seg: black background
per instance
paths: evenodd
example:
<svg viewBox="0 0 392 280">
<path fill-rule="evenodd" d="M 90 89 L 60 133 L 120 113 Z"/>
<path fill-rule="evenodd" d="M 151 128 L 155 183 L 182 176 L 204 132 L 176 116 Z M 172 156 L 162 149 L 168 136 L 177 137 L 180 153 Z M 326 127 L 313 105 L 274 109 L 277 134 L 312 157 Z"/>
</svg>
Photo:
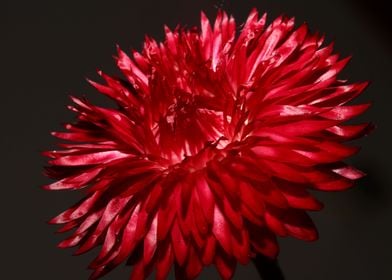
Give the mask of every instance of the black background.
<svg viewBox="0 0 392 280">
<path fill-rule="evenodd" d="M 145 33 L 161 39 L 163 35 L 163 23 L 173 27 L 178 23 L 190 26 L 199 25 L 199 14 L 202 9 L 210 16 L 215 16 L 217 8 L 221 6 L 235 16 L 238 22 L 243 22 L 252 7 L 268 12 L 271 19 L 283 13 L 296 17 L 297 23 L 307 22 L 312 30 L 318 30 L 327 35 L 327 42 L 336 41 L 335 50 L 343 55 L 353 55 L 353 59 L 341 76 L 352 81 L 370 80 L 373 84 L 358 101 L 370 101 L 375 104 L 360 120 L 370 120 L 378 125 L 375 132 L 356 143 L 363 146 L 362 152 L 350 161 L 369 175 L 354 188 L 342 193 L 316 193 L 326 206 L 322 212 L 311 214 L 320 232 L 320 241 L 310 243 L 289 239 L 281 240 L 281 252 L 279 260 L 287 280 L 366 279 L 391 279 L 390 268 L 392 264 L 391 185 L 392 178 L 390 118 L 392 102 L 391 81 L 392 83 L 391 58 L 392 48 L 387 1 L 306 1 L 302 0 L 236 1 L 179 0 L 155 1 L 149 0 L 73 1 L 3 1 L 0 7 L 1 45 L 1 159 L 1 271 L 1 279 L 87 279 L 89 273 L 85 268 L 97 251 L 78 257 L 71 257 L 72 251 L 56 249 L 56 243 L 64 237 L 53 234 L 54 227 L 46 225 L 45 221 L 70 205 L 80 196 L 76 193 L 46 192 L 38 188 L 49 181 L 42 176 L 42 167 L 45 163 L 39 152 L 54 146 L 54 140 L 48 133 L 61 128 L 59 123 L 72 120 L 73 116 L 65 107 L 69 103 L 68 94 L 85 95 L 97 102 L 103 102 L 85 81 L 84 77 L 97 78 L 95 71 L 98 67 L 109 73 L 116 73 L 112 57 L 115 52 L 115 42 L 125 49 L 133 48 L 140 49 Z M 234 279 L 257 279 L 255 267 L 249 266 L 237 268 Z M 128 279 L 129 267 L 121 266 L 103 279 Z M 214 269 L 207 268 L 199 279 L 218 279 Z"/>
</svg>

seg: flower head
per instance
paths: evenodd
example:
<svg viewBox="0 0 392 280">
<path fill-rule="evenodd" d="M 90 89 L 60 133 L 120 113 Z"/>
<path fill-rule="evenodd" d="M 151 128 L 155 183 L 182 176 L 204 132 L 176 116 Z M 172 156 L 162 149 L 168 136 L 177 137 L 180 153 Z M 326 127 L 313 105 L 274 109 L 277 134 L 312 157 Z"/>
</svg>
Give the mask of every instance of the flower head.
<svg viewBox="0 0 392 280">
<path fill-rule="evenodd" d="M 88 81 L 101 93 L 114 100 L 118 106 L 114 109 L 96 106 L 84 99 L 72 97 L 73 106 L 68 107 L 77 114 L 77 121 L 65 126 L 67 132 L 54 132 L 54 136 L 64 141 L 58 145 L 63 149 L 45 152 L 51 159 L 46 175 L 59 180 L 44 187 L 50 190 L 86 190 L 86 197 L 50 221 L 55 224 L 63 224 L 61 232 L 74 230 L 71 236 L 60 243 L 60 247 L 78 246 L 78 254 L 101 245 L 100 253 L 89 266 L 93 269 L 92 279 L 96 279 L 126 260 L 133 265 L 132 279 L 145 279 L 155 268 L 157 279 L 164 279 L 173 265 L 178 279 L 195 279 L 204 266 L 214 264 L 223 279 L 231 279 L 237 262 L 245 264 L 257 253 L 273 258 L 278 254 L 277 236 L 290 236 L 309 241 L 317 239 L 317 232 L 306 211 L 321 209 L 322 204 L 309 193 L 309 189 L 328 191 L 344 190 L 364 174 L 341 161 L 357 152 L 357 148 L 346 146 L 344 142 L 363 135 L 369 130 L 369 124 L 347 125 L 342 123 L 366 111 L 369 104 L 346 105 L 364 90 L 367 83 L 350 84 L 336 78 L 348 61 L 333 53 L 332 45 L 323 46 L 323 37 L 308 32 L 306 25 L 295 28 L 293 18 L 279 17 L 266 26 L 266 16 L 259 17 L 257 11 L 253 10 L 238 35 L 234 19 L 221 11 L 212 26 L 203 13 L 201 19 L 201 29 L 165 28 L 166 39 L 161 43 L 147 37 L 142 52 L 133 51 L 130 56 L 118 48 L 117 65 L 123 75 L 122 79 L 99 72 L 105 84 Z"/>
</svg>

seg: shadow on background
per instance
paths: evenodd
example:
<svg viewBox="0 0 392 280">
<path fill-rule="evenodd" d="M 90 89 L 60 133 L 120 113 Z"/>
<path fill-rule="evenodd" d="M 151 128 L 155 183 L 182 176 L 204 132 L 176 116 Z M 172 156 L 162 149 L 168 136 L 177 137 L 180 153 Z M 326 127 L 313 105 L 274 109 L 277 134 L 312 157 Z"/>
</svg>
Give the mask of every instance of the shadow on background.
<svg viewBox="0 0 392 280">
<path fill-rule="evenodd" d="M 361 198 L 372 201 L 377 201 L 382 206 L 386 207 L 389 202 L 388 197 L 385 190 L 385 182 L 381 181 L 382 175 L 379 170 L 380 169 L 375 168 L 375 165 L 368 162 L 363 162 L 359 162 L 354 164 L 355 166 L 359 166 L 367 172 L 366 176 L 359 181 L 356 186 L 358 190 L 356 193 L 357 197 L 353 197 L 353 199 L 361 199 Z"/>
<path fill-rule="evenodd" d="M 356 10 L 362 14 L 362 18 L 366 19 L 369 25 L 374 27 L 383 37 L 383 40 L 388 42 L 390 49 L 392 46 L 392 40 L 391 31 L 390 24 L 391 26 L 390 17 L 391 17 L 390 10 L 388 3 L 390 1 L 384 0 L 371 0 L 373 1 L 365 0 L 349 0 L 350 3 L 354 10 Z"/>
</svg>

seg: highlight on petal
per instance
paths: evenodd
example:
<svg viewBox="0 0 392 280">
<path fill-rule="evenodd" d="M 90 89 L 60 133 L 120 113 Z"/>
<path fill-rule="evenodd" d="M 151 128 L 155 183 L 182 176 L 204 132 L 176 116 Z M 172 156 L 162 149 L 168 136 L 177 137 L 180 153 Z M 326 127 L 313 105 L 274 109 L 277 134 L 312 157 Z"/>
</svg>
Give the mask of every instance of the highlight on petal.
<svg viewBox="0 0 392 280">
<path fill-rule="evenodd" d="M 318 231 L 306 212 L 322 210 L 323 205 L 308 190 L 339 191 L 350 187 L 365 174 L 343 162 L 359 150 L 345 142 L 365 135 L 371 131 L 372 124 L 349 124 L 345 122 L 367 111 L 369 104 L 350 104 L 352 100 L 362 93 L 368 83 L 348 83 L 337 78 L 349 60 L 333 53 L 333 44 L 323 45 L 324 37 L 311 33 L 306 25 L 295 27 L 294 18 L 279 17 L 268 24 L 266 14 L 260 16 L 255 8 L 250 14 L 244 25 L 237 25 L 233 17 L 221 10 L 213 23 L 201 12 L 201 28 L 164 27 L 165 39 L 160 43 L 147 36 L 142 50 L 129 52 L 117 47 L 115 62 L 122 76 L 116 77 L 98 71 L 102 82 L 87 81 L 99 92 L 115 102 L 115 109 L 93 105 L 85 98 L 71 97 L 72 104 L 68 108 L 76 114 L 76 121 L 65 125 L 65 131 L 51 133 L 60 140 L 58 149 L 43 152 L 49 159 L 45 174 L 56 181 L 43 187 L 48 190 L 83 190 L 87 195 L 80 201 L 48 222 L 61 225 L 57 232 L 71 232 L 70 236 L 59 244 L 60 248 L 77 247 L 75 254 L 81 254 L 99 246 L 99 253 L 89 266 L 93 271 L 90 279 L 98 279 L 125 261 L 132 266 L 131 279 L 146 279 L 155 269 L 156 279 L 165 280 L 173 267 L 177 279 L 195 279 L 206 265 L 214 265 L 222 279 L 232 279 L 237 262 L 245 265 L 258 253 L 274 259 L 279 251 L 277 237 L 289 236 L 307 241 L 317 240 Z"/>
</svg>

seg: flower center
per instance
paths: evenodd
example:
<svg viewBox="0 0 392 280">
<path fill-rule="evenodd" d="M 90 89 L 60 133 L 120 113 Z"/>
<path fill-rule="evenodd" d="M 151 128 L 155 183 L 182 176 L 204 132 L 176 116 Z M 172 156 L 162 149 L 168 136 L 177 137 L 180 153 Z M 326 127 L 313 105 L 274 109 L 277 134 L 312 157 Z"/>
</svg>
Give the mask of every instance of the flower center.
<svg viewBox="0 0 392 280">
<path fill-rule="evenodd" d="M 207 108 L 198 100 L 198 96 L 185 92 L 181 92 L 176 94 L 171 103 L 167 108 L 165 112 L 162 112 L 160 119 L 156 124 L 156 140 L 160 148 L 161 157 L 167 159 L 171 166 L 195 156 L 204 149 L 211 148 L 212 142 L 215 149 L 222 149 L 227 145 L 229 139 L 226 134 L 225 127 L 226 126 L 223 112 Z"/>
</svg>

